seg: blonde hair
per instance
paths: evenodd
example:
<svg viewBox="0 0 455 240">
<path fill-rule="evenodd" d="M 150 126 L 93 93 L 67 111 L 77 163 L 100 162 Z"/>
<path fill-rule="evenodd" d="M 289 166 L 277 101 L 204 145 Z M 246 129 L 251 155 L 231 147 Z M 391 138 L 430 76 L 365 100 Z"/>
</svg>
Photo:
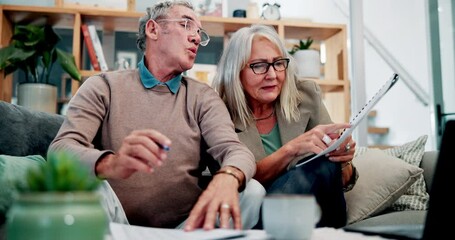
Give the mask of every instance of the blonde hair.
<svg viewBox="0 0 455 240">
<path fill-rule="evenodd" d="M 287 51 L 282 41 L 274 28 L 264 25 L 255 24 L 248 27 L 244 27 L 240 29 L 233 34 L 224 50 L 218 65 L 217 72 L 212 83 L 212 87 L 217 91 L 227 106 L 234 122 L 239 121 L 245 126 L 253 122 L 253 114 L 247 103 L 246 97 L 240 79 L 240 72 L 246 66 L 251 54 L 252 44 L 254 37 L 262 37 L 273 43 L 284 57 L 291 59 L 286 74 L 286 78 L 279 98 L 276 103 L 276 108 L 281 107 L 281 112 L 288 122 L 294 121 L 298 121 L 300 116 L 298 109 L 298 105 L 302 100 L 303 96 L 299 92 L 296 85 L 296 68 L 293 57 Z"/>
</svg>

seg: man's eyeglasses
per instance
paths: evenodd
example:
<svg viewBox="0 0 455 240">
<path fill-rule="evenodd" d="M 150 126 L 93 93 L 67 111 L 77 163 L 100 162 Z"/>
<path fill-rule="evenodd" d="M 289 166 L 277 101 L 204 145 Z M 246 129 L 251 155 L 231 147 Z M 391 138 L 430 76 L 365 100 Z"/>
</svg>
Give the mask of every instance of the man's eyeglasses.
<svg viewBox="0 0 455 240">
<path fill-rule="evenodd" d="M 265 62 L 259 62 L 250 64 L 249 66 L 255 74 L 263 74 L 267 73 L 271 65 L 272 67 L 273 65 L 274 70 L 280 72 L 286 70 L 288 66 L 290 59 L 288 58 L 281 58 L 283 59 L 279 59 L 271 63 Z"/>
<path fill-rule="evenodd" d="M 199 44 L 202 46 L 206 46 L 209 42 L 210 38 L 206 31 L 198 27 L 198 25 L 193 20 L 186 18 L 183 18 L 179 19 L 160 19 L 155 21 L 158 22 L 164 22 L 162 21 L 171 22 L 178 22 L 182 26 L 189 32 L 191 36 L 195 36 L 196 33 L 200 36 L 201 40 Z"/>
</svg>

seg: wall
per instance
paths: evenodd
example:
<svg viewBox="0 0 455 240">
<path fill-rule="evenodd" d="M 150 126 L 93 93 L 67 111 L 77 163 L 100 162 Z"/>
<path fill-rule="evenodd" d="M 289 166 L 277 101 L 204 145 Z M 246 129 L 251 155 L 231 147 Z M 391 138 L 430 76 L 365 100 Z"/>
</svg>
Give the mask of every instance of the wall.
<svg viewBox="0 0 455 240">
<path fill-rule="evenodd" d="M 363 1 L 364 17 L 364 25 L 384 46 L 402 66 L 428 94 L 429 85 L 428 54 L 427 48 L 425 0 L 371 0 Z M 398 83 L 375 107 L 378 113 L 374 123 L 377 126 L 390 128 L 389 134 L 384 138 L 369 138 L 368 143 L 399 145 L 425 134 L 429 135 L 427 149 L 434 149 L 434 138 L 432 137 L 429 107 L 422 104 L 405 85 L 402 81 Z M 339 0 L 283 0 L 275 1 L 281 5 L 281 15 L 285 18 L 300 18 L 309 19 L 316 22 L 349 24 L 349 18 L 344 15 L 334 2 Z M 392 74 L 392 70 L 367 42 L 365 42 L 365 76 L 366 96 L 368 100 L 375 93 Z M 341 3 L 349 10 L 349 1 L 345 0 Z M 257 1 L 260 7 L 266 1 Z M 354 79 L 350 76 L 351 81 L 361 81 L 361 79 Z"/>
</svg>

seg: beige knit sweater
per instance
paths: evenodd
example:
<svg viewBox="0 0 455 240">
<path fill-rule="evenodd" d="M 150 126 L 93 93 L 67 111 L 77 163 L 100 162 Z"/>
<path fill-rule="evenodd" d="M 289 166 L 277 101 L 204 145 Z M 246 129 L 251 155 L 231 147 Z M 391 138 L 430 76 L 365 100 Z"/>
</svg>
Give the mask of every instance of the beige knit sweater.
<svg viewBox="0 0 455 240">
<path fill-rule="evenodd" d="M 179 91 L 174 95 L 165 85 L 159 85 L 152 89 L 145 89 L 141 82 L 137 69 L 103 73 L 104 77 L 98 75 L 88 78 L 82 85 L 75 96 L 70 101 L 66 119 L 48 151 L 64 149 L 73 151 L 93 169 L 97 160 L 107 151 L 115 152 L 120 148 L 122 141 L 131 131 L 139 129 L 155 129 L 169 137 L 173 144 L 164 164 L 152 173 L 136 173 L 126 180 L 108 180 L 120 200 L 131 224 L 156 227 L 174 227 L 185 220 L 202 191 L 198 184 L 198 178 L 205 167 L 204 159 L 200 158 L 202 140 L 206 140 L 208 147 L 207 151 L 223 166 L 228 165 L 235 166 L 244 172 L 247 181 L 254 175 L 256 167 L 253 155 L 239 140 L 235 132 L 226 107 L 215 91 L 207 85 L 188 78 L 183 77 Z"/>
</svg>

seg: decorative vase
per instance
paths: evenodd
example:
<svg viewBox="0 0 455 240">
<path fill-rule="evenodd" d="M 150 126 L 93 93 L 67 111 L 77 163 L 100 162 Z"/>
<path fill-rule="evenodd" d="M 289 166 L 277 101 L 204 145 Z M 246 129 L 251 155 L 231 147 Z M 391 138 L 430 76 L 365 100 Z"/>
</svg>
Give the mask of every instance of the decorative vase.
<svg viewBox="0 0 455 240">
<path fill-rule="evenodd" d="M 321 70 L 320 56 L 319 51 L 312 49 L 309 49 L 305 50 L 300 50 L 294 53 L 294 59 L 296 60 L 297 66 L 297 72 L 299 77 L 314 78 L 320 78 Z"/>
<path fill-rule="evenodd" d="M 18 92 L 17 96 L 18 100 L 18 105 L 20 105 L 37 111 L 41 111 L 51 113 L 57 113 L 57 87 L 49 84 L 39 83 L 23 83 L 18 85 Z"/>
<path fill-rule="evenodd" d="M 103 240 L 108 232 L 108 218 L 101 204 L 99 195 L 95 192 L 43 192 L 41 193 L 27 193 L 18 195 L 7 214 L 6 231 L 8 240 L 21 240 L 25 239 L 44 240 Z"/>
</svg>

